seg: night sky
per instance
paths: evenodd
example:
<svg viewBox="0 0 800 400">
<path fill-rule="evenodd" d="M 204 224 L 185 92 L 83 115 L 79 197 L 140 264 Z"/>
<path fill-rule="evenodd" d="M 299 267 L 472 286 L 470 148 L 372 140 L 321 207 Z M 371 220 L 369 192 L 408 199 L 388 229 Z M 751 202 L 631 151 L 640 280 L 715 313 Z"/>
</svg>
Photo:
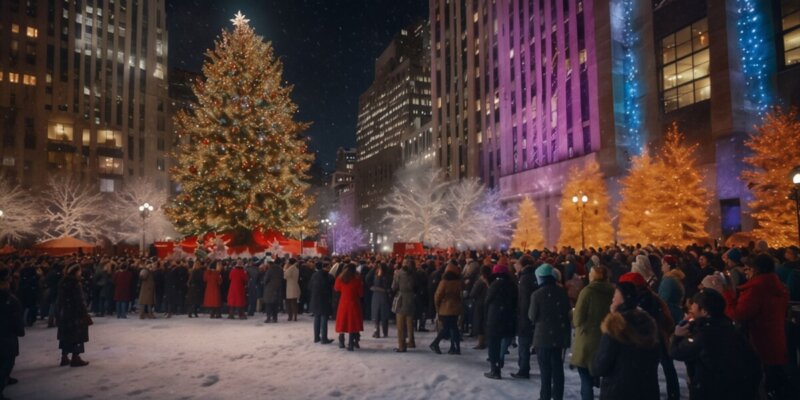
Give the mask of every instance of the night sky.
<svg viewBox="0 0 800 400">
<path fill-rule="evenodd" d="M 238 9 L 247 17 L 257 33 L 272 43 L 284 64 L 284 79 L 295 86 L 292 98 L 300 107 L 299 120 L 314 122 L 307 132 L 311 139 L 312 150 L 316 152 L 321 165 L 332 170 L 336 149 L 341 146 L 355 146 L 355 134 L 359 95 L 370 86 L 374 73 L 374 61 L 399 30 L 428 15 L 428 0 L 262 0 L 256 1 L 232 0 L 166 0 L 169 35 L 169 66 L 200 72 L 204 59 L 205 50 L 214 46 L 214 41 L 223 28 L 232 29 L 231 19 Z"/>
</svg>

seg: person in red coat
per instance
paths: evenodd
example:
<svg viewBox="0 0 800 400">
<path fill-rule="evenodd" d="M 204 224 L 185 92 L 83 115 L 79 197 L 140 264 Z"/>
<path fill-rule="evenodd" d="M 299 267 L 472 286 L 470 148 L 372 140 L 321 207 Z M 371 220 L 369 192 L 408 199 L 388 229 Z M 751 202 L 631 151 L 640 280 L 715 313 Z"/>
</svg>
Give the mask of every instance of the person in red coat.
<svg viewBox="0 0 800 400">
<path fill-rule="evenodd" d="M 131 286 L 133 275 L 126 264 L 122 264 L 119 270 L 116 271 L 112 277 L 112 281 L 114 286 L 114 294 L 113 299 L 116 303 L 117 318 L 127 318 L 127 313 L 129 304 L 132 298 Z"/>
<path fill-rule="evenodd" d="M 361 305 L 361 299 L 363 296 L 363 286 L 362 281 L 356 270 L 356 265 L 351 263 L 346 266 L 344 271 L 336 280 L 334 286 L 335 291 L 340 292 L 340 297 L 336 317 L 336 330 L 339 335 L 339 347 L 344 349 L 344 334 L 349 333 L 347 350 L 352 351 L 359 346 L 360 332 L 363 331 L 363 319 Z"/>
<path fill-rule="evenodd" d="M 221 309 L 221 301 L 220 286 L 222 279 L 220 272 L 222 267 L 220 261 L 215 264 L 212 264 L 205 272 L 203 278 L 205 285 L 205 289 L 203 301 L 203 307 L 209 308 L 210 318 L 221 318 L 220 307 Z"/>
<path fill-rule="evenodd" d="M 227 303 L 229 308 L 229 314 L 228 319 L 235 319 L 234 314 L 238 313 L 239 319 L 247 319 L 244 312 L 244 308 L 247 304 L 245 287 L 248 280 L 248 274 L 244 269 L 241 261 L 239 261 L 229 274 L 229 281 L 230 281 L 227 299 Z"/>
<path fill-rule="evenodd" d="M 744 270 L 748 280 L 737 288 L 737 297 L 730 291 L 726 291 L 725 295 L 727 303 L 726 314 L 732 319 L 743 326 L 756 352 L 764 365 L 765 379 L 765 388 L 770 398 L 783 399 L 786 395 L 788 380 L 784 369 L 788 362 L 785 322 L 789 297 L 787 289 L 783 286 L 776 273 L 774 259 L 765 253 L 746 259 Z"/>
</svg>

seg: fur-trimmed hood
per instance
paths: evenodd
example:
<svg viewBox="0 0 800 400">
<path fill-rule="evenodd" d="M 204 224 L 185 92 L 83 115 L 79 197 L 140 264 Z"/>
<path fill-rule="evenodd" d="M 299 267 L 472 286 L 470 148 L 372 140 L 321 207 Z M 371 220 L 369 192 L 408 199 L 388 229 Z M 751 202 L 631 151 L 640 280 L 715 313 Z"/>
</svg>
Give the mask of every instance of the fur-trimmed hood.
<svg viewBox="0 0 800 400">
<path fill-rule="evenodd" d="M 682 283 L 685 277 L 686 276 L 684 272 L 679 269 L 676 268 L 671 270 L 664 274 L 665 277 L 670 277 L 674 278 L 680 283 Z"/>
<path fill-rule="evenodd" d="M 638 348 L 650 348 L 655 347 L 658 343 L 658 333 L 655 321 L 645 312 L 639 309 L 636 309 L 620 313 L 616 312 L 609 313 L 602 323 L 601 328 L 602 332 L 608 335 L 612 338 L 625 345 L 629 345 Z"/>
</svg>

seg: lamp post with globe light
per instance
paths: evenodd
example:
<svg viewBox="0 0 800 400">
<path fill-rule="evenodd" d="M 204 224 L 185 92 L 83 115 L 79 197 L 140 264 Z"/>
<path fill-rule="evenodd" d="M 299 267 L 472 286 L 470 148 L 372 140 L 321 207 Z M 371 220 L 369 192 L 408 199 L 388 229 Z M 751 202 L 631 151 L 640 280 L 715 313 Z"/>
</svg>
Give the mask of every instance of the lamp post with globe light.
<svg viewBox="0 0 800 400">
<path fill-rule="evenodd" d="M 800 244 L 800 166 L 796 166 L 791 172 L 790 175 L 793 185 L 793 187 L 789 198 L 795 201 L 795 210 L 798 227 L 798 244 Z"/>
<path fill-rule="evenodd" d="M 572 201 L 576 206 L 580 213 L 581 219 L 581 237 L 582 249 L 585 249 L 585 211 L 586 205 L 589 200 L 587 195 L 581 195 L 580 198 L 577 194 L 572 197 Z"/>
<path fill-rule="evenodd" d="M 139 206 L 140 216 L 142 220 L 142 230 L 141 253 L 145 255 L 146 233 L 146 220 L 154 210 L 154 207 L 147 202 Z"/>
</svg>

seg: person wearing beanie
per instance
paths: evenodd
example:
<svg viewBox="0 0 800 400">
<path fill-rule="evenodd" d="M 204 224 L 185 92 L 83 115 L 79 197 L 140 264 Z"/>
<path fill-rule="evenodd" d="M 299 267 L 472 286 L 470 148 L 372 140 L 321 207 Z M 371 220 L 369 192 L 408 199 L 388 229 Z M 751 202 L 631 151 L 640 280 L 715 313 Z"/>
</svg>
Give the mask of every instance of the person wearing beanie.
<svg viewBox="0 0 800 400">
<path fill-rule="evenodd" d="M 765 378 L 764 386 L 769 397 L 778 399 L 787 398 L 787 377 L 784 369 L 788 363 L 787 340 L 784 325 L 789 302 L 788 290 L 780 281 L 775 271 L 774 259 L 766 254 L 759 254 L 754 257 L 747 257 L 744 264 L 747 282 L 739 286 L 735 292 L 727 290 L 724 294 L 727 302 L 726 315 L 737 323 L 748 327 L 747 331 L 749 339 L 764 366 Z"/>
<path fill-rule="evenodd" d="M 592 400 L 594 396 L 593 390 L 595 375 L 591 369 L 592 360 L 598 348 L 601 336 L 601 331 L 600 327 L 603 320 L 608 313 L 614 293 L 614 287 L 608 282 L 610 273 L 608 269 L 600 264 L 592 268 L 589 274 L 590 283 L 582 290 L 578 296 L 572 316 L 572 320 L 575 331 L 575 338 L 572 348 L 571 364 L 577 368 L 581 381 L 581 400 Z"/>
<path fill-rule="evenodd" d="M 80 276 L 81 270 L 79 264 L 74 264 L 67 268 L 67 272 L 59 285 L 59 291 L 56 306 L 57 337 L 62 354 L 60 366 L 81 367 L 90 364 L 80 358 L 80 354 L 84 352 L 84 343 L 89 341 L 88 331 L 92 321 L 83 298 Z M 67 357 L 72 353 L 72 358 Z"/>
<path fill-rule="evenodd" d="M 329 344 L 333 341 L 327 337 L 328 320 L 332 310 L 332 298 L 334 279 L 326 269 L 330 264 L 317 262 L 315 266 L 315 271 L 309 283 L 310 296 L 309 307 L 309 312 L 314 315 L 313 334 L 315 343 Z"/>
<path fill-rule="evenodd" d="M 758 398 L 757 394 L 762 372 L 759 359 L 745 337 L 739 332 L 725 315 L 726 302 L 722 295 L 715 290 L 705 289 L 693 296 L 688 314 L 689 319 L 676 326 L 671 342 L 669 352 L 670 356 L 676 360 L 686 362 L 689 374 L 689 398 L 693 400 L 697 399 L 722 400 L 748 400 Z"/>
<path fill-rule="evenodd" d="M 264 305 L 266 317 L 265 323 L 277 323 L 278 310 L 281 299 L 281 292 L 284 276 L 283 270 L 278 262 L 268 262 L 268 266 L 264 275 L 262 283 L 263 290 L 262 299 Z"/>
<path fill-rule="evenodd" d="M 646 288 L 647 284 L 645 280 L 642 275 L 636 272 L 629 272 L 622 275 L 619 279 L 618 283 L 629 283 L 638 289 Z"/>
<path fill-rule="evenodd" d="M 517 285 L 519 294 L 518 296 L 517 315 L 518 362 L 519 370 L 515 373 L 511 373 L 512 378 L 529 379 L 531 351 L 531 347 L 533 342 L 533 325 L 528 317 L 528 311 L 530 307 L 531 296 L 539 287 L 535 274 L 535 261 L 531 256 L 525 255 L 519 261 L 520 268 Z"/>
<path fill-rule="evenodd" d="M 742 262 L 743 256 L 741 250 L 737 248 L 732 248 L 723 254 L 723 261 L 725 265 L 725 275 L 729 285 L 735 288 L 745 283 L 747 279 L 744 266 Z"/>
<path fill-rule="evenodd" d="M 644 254 L 640 254 L 636 256 L 635 260 L 632 264 L 631 272 L 635 272 L 642 276 L 649 287 L 654 290 L 657 290 L 658 286 L 657 276 L 655 274 L 652 269 L 650 260 L 648 256 Z"/>
<path fill-rule="evenodd" d="M 553 276 L 553 267 L 548 264 L 542 264 L 535 272 L 540 287 L 531 295 L 528 316 L 533 325 L 533 346 L 536 352 L 541 375 L 540 399 L 562 399 L 564 390 L 564 376 L 563 365 L 564 349 L 568 348 L 570 343 L 571 323 L 569 315 L 571 308 L 571 304 L 566 290 L 556 284 L 556 280 Z"/>
<path fill-rule="evenodd" d="M 663 258 L 661 265 L 662 278 L 659 284 L 658 291 L 658 295 L 667 305 L 674 321 L 680 321 L 683 316 L 682 306 L 685 293 L 683 284 L 685 275 L 678 267 L 674 257 L 668 255 Z"/>
<path fill-rule="evenodd" d="M 485 305 L 487 314 L 486 323 L 486 335 L 490 367 L 490 371 L 484 374 L 488 379 L 501 379 L 501 371 L 504 365 L 504 358 L 505 352 L 516 332 L 517 287 L 511 279 L 507 266 L 498 264 L 492 269 L 491 282 L 487 291 Z"/>
<path fill-rule="evenodd" d="M 10 283 L 12 272 L 7 268 L 0 265 L 0 399 L 5 399 L 3 392 L 7 384 L 12 382 L 10 375 L 15 364 L 15 360 L 19 353 L 19 337 L 25 336 L 25 325 L 23 319 L 23 308 L 20 302 L 11 292 Z"/>
<path fill-rule="evenodd" d="M 594 376 L 602 377 L 600 395 L 600 399 L 629 399 L 656 400 L 660 397 L 658 378 L 659 348 L 658 332 L 655 321 L 648 313 L 637 308 L 639 290 L 630 282 L 622 282 L 617 285 L 610 308 L 610 313 L 606 316 L 601 325 L 602 334 L 598 348 L 594 356 L 591 369 Z"/>
</svg>

